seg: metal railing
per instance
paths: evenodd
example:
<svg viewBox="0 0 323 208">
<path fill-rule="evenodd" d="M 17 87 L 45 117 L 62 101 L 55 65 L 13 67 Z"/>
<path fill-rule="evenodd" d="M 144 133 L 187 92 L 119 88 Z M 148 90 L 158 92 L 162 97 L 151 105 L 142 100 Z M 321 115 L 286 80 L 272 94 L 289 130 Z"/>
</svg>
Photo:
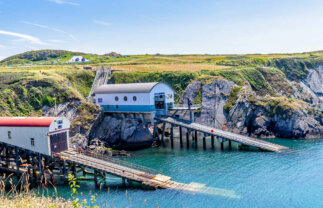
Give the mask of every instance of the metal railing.
<svg viewBox="0 0 323 208">
<path fill-rule="evenodd" d="M 98 153 L 87 151 L 85 151 L 81 154 L 95 158 L 106 161 L 122 166 L 140 171 L 154 175 L 156 175 L 160 173 L 156 170 L 143 166 L 132 163 L 122 160 L 114 158 L 110 157 L 112 156 L 107 156 L 100 153 Z"/>
<path fill-rule="evenodd" d="M 185 108 L 183 107 L 188 108 L 189 106 L 186 104 L 176 104 L 172 107 L 175 108 L 182 108 L 180 107 Z M 190 106 L 192 108 L 200 108 L 203 106 L 200 104 L 194 104 Z"/>
<path fill-rule="evenodd" d="M 100 69 L 99 71 L 97 68 L 96 73 L 96 75 L 92 84 L 92 86 L 88 97 L 87 98 L 87 99 L 89 102 L 92 96 L 92 94 L 96 86 L 98 80 L 101 75 Z"/>
</svg>

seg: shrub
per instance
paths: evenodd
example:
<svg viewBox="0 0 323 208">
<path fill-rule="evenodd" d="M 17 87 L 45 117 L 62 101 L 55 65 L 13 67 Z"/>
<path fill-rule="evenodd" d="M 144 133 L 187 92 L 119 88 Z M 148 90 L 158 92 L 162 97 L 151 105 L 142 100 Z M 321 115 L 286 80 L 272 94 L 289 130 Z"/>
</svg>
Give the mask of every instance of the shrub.
<svg viewBox="0 0 323 208">
<path fill-rule="evenodd" d="M 230 91 L 229 97 L 225 104 L 223 108 L 228 114 L 230 111 L 236 103 L 238 96 L 242 89 L 242 87 L 234 86 L 233 86 Z"/>
</svg>

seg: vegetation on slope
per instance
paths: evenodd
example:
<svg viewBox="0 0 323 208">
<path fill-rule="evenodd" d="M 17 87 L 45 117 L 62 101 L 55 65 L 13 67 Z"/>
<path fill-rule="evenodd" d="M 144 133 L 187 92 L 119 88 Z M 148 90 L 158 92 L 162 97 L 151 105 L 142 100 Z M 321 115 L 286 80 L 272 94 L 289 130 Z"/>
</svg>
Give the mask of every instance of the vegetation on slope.
<svg viewBox="0 0 323 208">
<path fill-rule="evenodd" d="M 89 93 L 94 76 L 93 72 L 83 70 L 80 64 L 62 64 L 74 55 L 81 55 L 90 60 L 93 67 L 100 65 L 111 66 L 113 71 L 110 83 L 151 82 L 155 81 L 167 83 L 177 91 L 176 100 L 178 100 L 178 95 L 182 93 L 189 83 L 200 78 L 210 80 L 221 77 L 233 82 L 240 87 L 250 85 L 257 95 L 263 96 L 268 95 L 275 97 L 285 96 L 289 98 L 295 91 L 287 79 L 298 82 L 306 77 L 310 69 L 314 68 L 319 64 L 323 64 L 323 51 L 294 54 L 273 54 L 263 55 L 259 54 L 241 55 L 162 55 L 158 54 L 152 55 L 141 55 L 110 57 L 111 54 L 103 55 L 89 54 L 59 50 L 42 50 L 28 52 L 10 57 L 2 61 L 2 67 L 0 67 L 0 109 L 2 115 L 28 115 L 41 114 L 43 105 L 52 106 L 55 98 L 60 103 L 73 98 L 84 99 Z M 23 63 L 27 61 L 33 64 L 46 61 L 44 65 L 29 65 L 5 66 L 10 62 Z M 228 101 L 227 110 L 234 104 L 235 90 Z M 61 63 L 47 64 L 54 60 L 61 60 Z M 116 60 L 119 67 L 116 71 Z M 202 100 L 197 98 L 196 102 Z"/>
<path fill-rule="evenodd" d="M 86 95 L 89 93 L 92 82 L 93 75 L 85 71 L 76 72 L 74 71 L 57 73 L 50 71 L 45 72 L 33 71 L 24 71 L 18 72 L 0 72 L 0 116 L 20 116 L 41 115 L 43 112 L 42 108 L 45 106 L 53 107 L 56 99 L 57 104 L 67 102 L 74 99 L 83 99 L 83 96 L 79 93 L 79 89 L 82 94 Z M 74 86 L 68 86 L 70 82 Z"/>
</svg>

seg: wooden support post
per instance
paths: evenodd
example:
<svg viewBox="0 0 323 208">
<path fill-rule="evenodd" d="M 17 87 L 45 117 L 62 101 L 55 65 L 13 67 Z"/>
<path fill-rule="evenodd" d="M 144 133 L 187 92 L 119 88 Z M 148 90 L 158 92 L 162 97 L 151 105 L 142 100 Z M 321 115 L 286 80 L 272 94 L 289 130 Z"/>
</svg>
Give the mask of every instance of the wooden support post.
<svg viewBox="0 0 323 208">
<path fill-rule="evenodd" d="M 125 179 L 126 178 L 122 177 L 122 186 L 125 187 L 126 186 Z"/>
<path fill-rule="evenodd" d="M 189 136 L 190 134 L 188 129 L 187 128 L 186 135 L 186 144 L 188 150 L 189 148 Z"/>
<path fill-rule="evenodd" d="M 222 139 L 220 140 L 222 140 L 221 143 L 221 150 L 225 149 L 224 148 L 224 143 Z"/>
<path fill-rule="evenodd" d="M 211 138 L 211 144 L 213 150 L 214 148 L 214 135 L 212 135 Z"/>
<path fill-rule="evenodd" d="M 20 173 L 19 170 L 20 165 L 19 156 L 18 149 L 19 148 L 15 147 L 15 159 L 16 167 L 17 175 L 16 175 L 19 180 Z"/>
<path fill-rule="evenodd" d="M 99 185 L 98 182 L 98 173 L 95 169 L 94 171 L 94 178 L 95 186 L 97 189 Z"/>
<path fill-rule="evenodd" d="M 195 135 L 194 137 L 195 143 L 195 148 L 198 148 L 198 144 L 197 131 L 194 131 Z"/>
<path fill-rule="evenodd" d="M 162 129 L 162 136 L 161 141 L 163 146 L 164 146 L 164 142 L 165 132 L 166 123 L 164 121 Z"/>
<path fill-rule="evenodd" d="M 10 163 L 9 159 L 10 159 L 8 147 L 6 145 L 5 149 L 6 147 L 6 167 L 10 167 Z"/>
<path fill-rule="evenodd" d="M 64 159 L 63 163 L 63 167 L 62 174 L 63 174 L 66 179 L 67 177 L 67 173 L 66 166 L 66 162 Z"/>
<path fill-rule="evenodd" d="M 182 128 L 180 125 L 179 129 L 180 135 L 180 147 L 183 148 L 183 141 L 182 138 L 183 140 L 182 135 Z"/>
<path fill-rule="evenodd" d="M 232 150 L 232 147 L 231 140 L 227 141 L 229 142 L 228 146 L 229 145 L 228 149 L 229 147 L 229 150 Z"/>
<path fill-rule="evenodd" d="M 206 147 L 206 138 L 204 134 L 203 136 L 203 148 L 205 151 Z"/>
<path fill-rule="evenodd" d="M 171 125 L 170 140 L 171 138 L 171 148 L 174 148 L 174 144 L 173 131 L 173 125 Z"/>
<path fill-rule="evenodd" d="M 72 174 L 73 174 L 76 179 L 77 177 L 76 167 L 75 164 L 72 164 Z"/>
<path fill-rule="evenodd" d="M 37 175 L 35 167 L 32 171 L 33 171 L 33 177 L 34 183 L 32 184 L 36 185 L 37 181 Z"/>
<path fill-rule="evenodd" d="M 43 174 L 42 159 L 40 154 L 38 154 L 38 163 L 39 177 L 40 181 L 42 178 Z"/>
<path fill-rule="evenodd" d="M 106 186 L 106 172 L 103 172 L 103 179 L 102 179 L 104 182 L 104 186 Z"/>
</svg>

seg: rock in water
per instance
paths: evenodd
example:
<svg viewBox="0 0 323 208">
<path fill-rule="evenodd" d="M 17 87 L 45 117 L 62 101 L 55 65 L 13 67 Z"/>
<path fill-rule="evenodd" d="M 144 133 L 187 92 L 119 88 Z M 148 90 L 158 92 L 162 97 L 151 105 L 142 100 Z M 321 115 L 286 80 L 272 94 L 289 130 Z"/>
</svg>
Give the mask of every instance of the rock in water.
<svg viewBox="0 0 323 208">
<path fill-rule="evenodd" d="M 148 128 L 144 125 L 140 119 L 132 118 L 123 118 L 115 116 L 104 116 L 101 123 L 94 127 L 90 135 L 90 138 L 98 138 L 103 141 L 110 146 L 118 148 L 127 149 L 138 149 L 148 147 L 156 140 L 152 136 Z"/>
</svg>

